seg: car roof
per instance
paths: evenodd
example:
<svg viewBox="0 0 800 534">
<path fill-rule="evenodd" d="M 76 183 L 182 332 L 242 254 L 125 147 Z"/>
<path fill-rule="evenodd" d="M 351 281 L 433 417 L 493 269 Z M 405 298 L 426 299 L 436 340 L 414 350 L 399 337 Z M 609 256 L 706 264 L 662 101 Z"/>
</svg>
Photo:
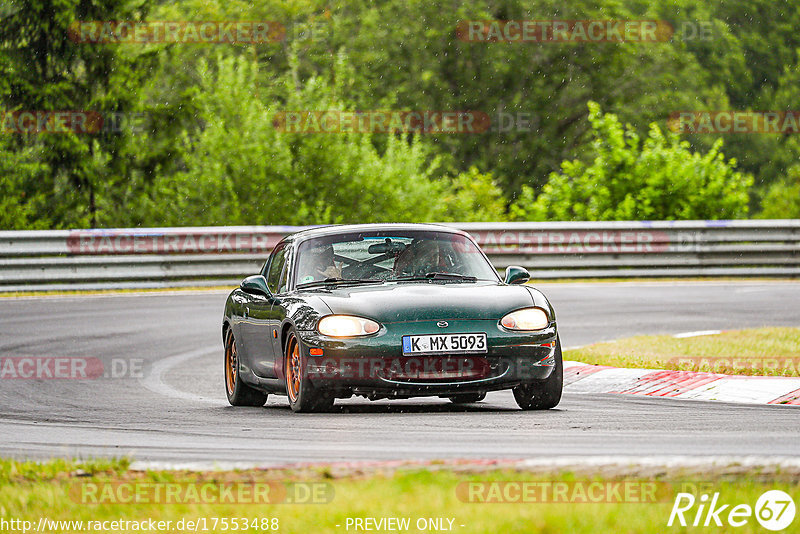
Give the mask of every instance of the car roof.
<svg viewBox="0 0 800 534">
<path fill-rule="evenodd" d="M 456 228 L 439 224 L 393 223 L 378 223 L 376 224 L 363 224 L 331 225 L 316 227 L 303 230 L 286 236 L 283 241 L 296 241 L 298 242 L 317 237 L 365 231 L 434 231 L 450 233 L 461 235 L 469 237 L 469 234 Z"/>
</svg>

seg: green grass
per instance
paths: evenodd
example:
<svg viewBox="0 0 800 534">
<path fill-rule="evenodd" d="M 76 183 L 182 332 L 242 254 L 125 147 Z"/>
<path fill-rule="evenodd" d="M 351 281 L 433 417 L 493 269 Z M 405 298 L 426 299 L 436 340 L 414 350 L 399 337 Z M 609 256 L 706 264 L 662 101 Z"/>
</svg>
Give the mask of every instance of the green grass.
<svg viewBox="0 0 800 534">
<path fill-rule="evenodd" d="M 129 470 L 130 462 L 126 459 L 96 459 L 80 462 L 61 459 L 57 459 L 42 463 L 14 461 L 16 460 L 0 460 L 0 483 L 4 486 L 11 484 L 46 482 L 73 477 L 96 476 L 103 474 L 119 476 Z"/>
<path fill-rule="evenodd" d="M 800 328 L 771 327 L 723 332 L 719 334 L 686 338 L 675 338 L 669 335 L 638 336 L 611 342 L 598 343 L 564 352 L 565 359 L 593 364 L 620 367 L 669 369 L 716 372 L 730 374 L 780 376 L 800 376 Z"/>
<path fill-rule="evenodd" d="M 709 492 L 720 492 L 720 502 L 753 504 L 764 491 L 781 488 L 800 503 L 800 485 L 795 474 L 771 479 L 739 475 L 711 475 L 702 481 L 663 476 L 654 482 L 670 485 L 661 487 L 656 502 L 638 502 L 593 504 L 577 503 L 476 503 L 463 501 L 464 493 L 456 494 L 460 483 L 501 481 L 540 482 L 564 481 L 574 483 L 602 480 L 596 473 L 591 480 L 567 473 L 549 474 L 501 470 L 478 472 L 456 472 L 446 469 L 429 470 L 413 469 L 336 477 L 327 470 L 282 471 L 264 470 L 197 473 L 181 472 L 132 472 L 125 461 L 78 463 L 57 461 L 39 464 L 0 460 L 0 518 L 29 520 L 37 524 L 41 516 L 56 520 L 172 520 L 206 518 L 278 518 L 280 533 L 355 532 L 345 529 L 347 519 L 357 517 L 410 517 L 412 522 L 411 532 L 417 532 L 413 525 L 418 518 L 454 518 L 454 532 L 465 533 L 623 533 L 664 531 L 675 496 L 685 482 Z M 330 484 L 333 500 L 319 504 L 83 504 L 75 491 L 76 485 L 121 482 L 133 483 L 176 482 L 193 484 L 229 482 L 248 484 L 267 482 L 282 484 L 286 482 Z M 735 532 L 758 532 L 760 527 L 753 518 L 747 525 Z M 690 527 L 689 531 L 703 532 L 709 529 Z"/>
</svg>

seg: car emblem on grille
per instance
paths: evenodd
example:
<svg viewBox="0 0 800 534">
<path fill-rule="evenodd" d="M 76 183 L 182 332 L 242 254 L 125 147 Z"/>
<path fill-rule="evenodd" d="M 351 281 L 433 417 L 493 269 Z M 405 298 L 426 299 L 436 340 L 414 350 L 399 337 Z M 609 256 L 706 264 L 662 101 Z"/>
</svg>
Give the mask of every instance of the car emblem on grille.
<svg viewBox="0 0 800 534">
<path fill-rule="evenodd" d="M 449 326 L 449 323 L 446 321 L 439 321 L 438 323 L 437 321 L 437 326 L 441 328 L 445 328 Z"/>
</svg>

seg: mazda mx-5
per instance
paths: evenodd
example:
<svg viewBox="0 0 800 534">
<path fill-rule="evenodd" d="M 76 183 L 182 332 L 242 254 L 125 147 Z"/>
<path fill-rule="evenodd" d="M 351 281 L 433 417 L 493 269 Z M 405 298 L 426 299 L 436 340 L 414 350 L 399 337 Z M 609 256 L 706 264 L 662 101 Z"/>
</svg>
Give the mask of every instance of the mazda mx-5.
<svg viewBox="0 0 800 534">
<path fill-rule="evenodd" d="M 554 310 L 544 295 L 526 283 L 530 275 L 522 267 L 508 266 L 503 279 L 468 233 L 444 226 L 409 224 L 327 226 L 306 230 L 285 237 L 273 250 L 260 273 L 248 277 L 228 296 L 223 317 L 224 375 L 228 401 L 235 406 L 263 406 L 269 393 L 287 396 L 292 410 L 299 412 L 330 410 L 335 400 L 357 395 L 372 399 L 401 399 L 419 396 L 442 397 L 457 403 L 480 402 L 489 391 L 510 389 L 522 410 L 553 408 L 560 401 L 563 381 L 562 358 Z"/>
</svg>

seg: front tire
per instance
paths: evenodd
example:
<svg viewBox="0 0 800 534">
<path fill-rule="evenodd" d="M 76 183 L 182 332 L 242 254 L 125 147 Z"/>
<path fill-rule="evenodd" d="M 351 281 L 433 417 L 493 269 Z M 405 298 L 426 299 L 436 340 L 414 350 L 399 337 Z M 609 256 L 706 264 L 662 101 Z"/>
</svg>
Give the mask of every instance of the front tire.
<svg viewBox="0 0 800 534">
<path fill-rule="evenodd" d="M 295 412 L 323 412 L 332 408 L 335 399 L 331 396 L 327 396 L 313 386 L 307 375 L 307 359 L 300 341 L 295 332 L 294 328 L 290 328 L 288 335 L 284 353 L 284 372 L 288 399 L 291 409 Z"/>
<path fill-rule="evenodd" d="M 553 408 L 559 404 L 561 398 L 563 386 L 563 370 L 562 353 L 560 339 L 557 338 L 554 356 L 555 360 L 555 366 L 550 376 L 546 379 L 533 381 L 513 388 L 514 398 L 521 409 L 526 410 L 543 410 Z"/>
<path fill-rule="evenodd" d="M 237 347 L 233 333 L 230 329 L 226 335 L 225 346 L 225 378 L 226 392 L 229 403 L 233 406 L 263 406 L 267 399 L 268 395 L 249 386 L 241 381 L 239 370 L 239 361 Z"/>
</svg>

